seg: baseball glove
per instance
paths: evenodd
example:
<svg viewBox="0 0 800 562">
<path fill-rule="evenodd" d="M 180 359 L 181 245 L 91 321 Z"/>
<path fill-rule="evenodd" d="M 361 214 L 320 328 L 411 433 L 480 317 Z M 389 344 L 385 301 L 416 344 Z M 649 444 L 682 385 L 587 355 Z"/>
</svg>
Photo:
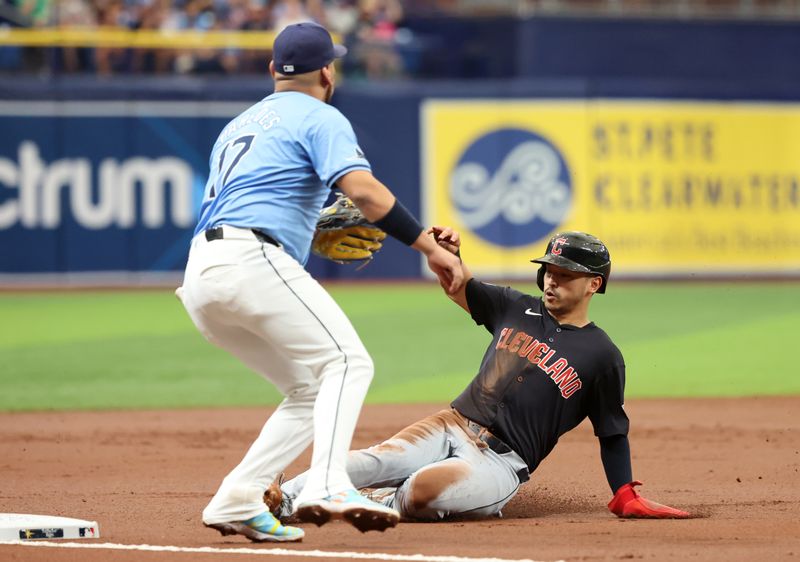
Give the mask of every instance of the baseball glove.
<svg viewBox="0 0 800 562">
<path fill-rule="evenodd" d="M 381 241 L 385 239 L 386 233 L 369 222 L 351 200 L 345 195 L 340 193 L 337 200 L 330 206 L 321 210 L 311 248 L 314 254 L 341 264 L 360 262 L 367 263 L 382 246 Z"/>
<path fill-rule="evenodd" d="M 283 498 L 283 495 L 280 486 L 284 475 L 282 475 L 272 483 L 267 489 L 264 494 L 264 502 L 271 513 L 277 516 L 280 516 L 280 510 Z"/>
<path fill-rule="evenodd" d="M 287 522 L 292 519 L 293 503 L 291 499 L 282 493 L 281 486 L 285 480 L 283 472 L 266 490 L 263 497 L 264 503 L 272 514 L 283 522 Z"/>
</svg>

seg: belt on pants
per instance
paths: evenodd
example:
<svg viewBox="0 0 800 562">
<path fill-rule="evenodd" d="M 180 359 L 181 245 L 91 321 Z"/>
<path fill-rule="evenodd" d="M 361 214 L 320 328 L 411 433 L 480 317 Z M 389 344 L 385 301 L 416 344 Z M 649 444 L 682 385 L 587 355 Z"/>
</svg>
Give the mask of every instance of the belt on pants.
<svg viewBox="0 0 800 562">
<path fill-rule="evenodd" d="M 216 240 L 224 239 L 224 227 L 222 226 L 217 227 L 206 230 L 204 234 L 206 240 L 210 242 Z M 255 229 L 245 229 L 251 231 L 255 238 L 264 243 L 270 244 L 280 248 L 280 244 L 270 236 L 263 232 Z"/>
<path fill-rule="evenodd" d="M 486 444 L 489 449 L 500 455 L 512 452 L 516 453 L 510 446 L 490 432 L 487 428 L 468 418 L 464 418 L 468 427 L 475 435 L 479 440 Z M 523 468 L 516 472 L 520 483 L 527 482 L 530 478 L 527 468 Z"/>
</svg>

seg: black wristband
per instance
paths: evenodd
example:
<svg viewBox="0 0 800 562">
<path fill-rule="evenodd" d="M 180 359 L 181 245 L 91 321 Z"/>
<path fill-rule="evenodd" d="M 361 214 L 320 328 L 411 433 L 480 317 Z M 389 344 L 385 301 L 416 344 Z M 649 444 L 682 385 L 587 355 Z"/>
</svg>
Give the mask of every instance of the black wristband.
<svg viewBox="0 0 800 562">
<path fill-rule="evenodd" d="M 374 222 L 375 225 L 393 237 L 409 246 L 415 243 L 424 228 L 411 213 L 404 207 L 400 201 L 396 199 L 394 204 L 387 214 L 382 218 Z"/>
</svg>

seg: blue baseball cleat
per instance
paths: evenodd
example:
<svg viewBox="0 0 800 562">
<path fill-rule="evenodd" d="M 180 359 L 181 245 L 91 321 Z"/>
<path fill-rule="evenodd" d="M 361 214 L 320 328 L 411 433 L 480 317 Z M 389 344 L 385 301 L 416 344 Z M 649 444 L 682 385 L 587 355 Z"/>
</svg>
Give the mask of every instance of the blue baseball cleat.
<svg viewBox="0 0 800 562">
<path fill-rule="evenodd" d="M 204 522 L 204 526 L 217 530 L 224 536 L 239 534 L 244 536 L 254 542 L 288 542 L 301 541 L 304 536 L 304 530 L 291 526 L 285 526 L 269 512 L 265 512 L 245 521 L 208 524 Z"/>
<path fill-rule="evenodd" d="M 373 530 L 382 531 L 388 528 L 396 526 L 400 518 L 399 513 L 395 510 L 367 499 L 355 490 L 351 489 L 322 499 L 304 502 L 296 507 L 295 515 L 300 521 L 313 523 L 320 526 L 333 519 L 344 519 L 362 532 Z"/>
</svg>

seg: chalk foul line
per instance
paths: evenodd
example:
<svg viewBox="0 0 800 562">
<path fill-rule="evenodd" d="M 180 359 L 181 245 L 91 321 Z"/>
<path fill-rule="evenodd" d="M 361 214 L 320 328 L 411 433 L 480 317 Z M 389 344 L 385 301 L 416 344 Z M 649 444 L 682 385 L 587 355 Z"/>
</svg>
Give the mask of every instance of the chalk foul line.
<svg viewBox="0 0 800 562">
<path fill-rule="evenodd" d="M 419 554 L 396 554 L 357 552 L 349 552 L 310 550 L 291 550 L 283 548 L 238 548 L 188 547 L 149 545 L 139 545 L 108 543 L 90 543 L 35 541 L 0 541 L 0 545 L 8 545 L 53 548 L 144 551 L 155 552 L 200 553 L 221 554 L 243 554 L 252 555 L 318 558 L 331 558 L 396 561 L 407 562 L 538 562 L 530 559 L 477 558 L 452 556 L 434 556 Z M 561 560 L 553 562 L 565 562 Z"/>
</svg>

